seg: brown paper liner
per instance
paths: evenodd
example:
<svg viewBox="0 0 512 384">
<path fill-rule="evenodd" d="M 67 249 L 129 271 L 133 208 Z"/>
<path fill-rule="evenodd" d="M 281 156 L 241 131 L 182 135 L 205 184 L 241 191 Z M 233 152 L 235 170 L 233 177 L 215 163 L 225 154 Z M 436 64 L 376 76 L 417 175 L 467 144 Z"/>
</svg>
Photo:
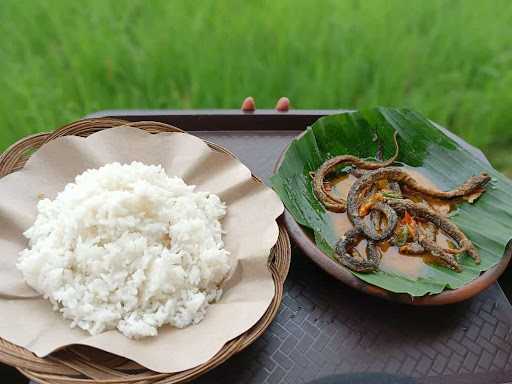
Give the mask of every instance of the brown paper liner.
<svg viewBox="0 0 512 384">
<path fill-rule="evenodd" d="M 276 243 L 279 232 L 276 219 L 283 211 L 283 205 L 272 190 L 252 178 L 249 170 L 235 158 L 213 150 L 200 139 L 184 133 L 163 133 L 152 135 L 141 130 L 126 126 L 104 130 L 85 138 L 73 136 L 60 137 L 48 143 L 31 156 L 24 168 L 0 179 L 0 251 L 3 256 L 0 271 L 0 337 L 33 352 L 38 356 L 45 356 L 53 351 L 73 344 L 88 345 L 132 360 L 154 371 L 170 373 L 186 370 L 206 362 L 220 350 L 225 343 L 246 331 L 259 320 L 271 303 L 275 290 L 273 279 L 267 267 L 267 260 L 272 246 Z M 235 272 L 226 284 L 223 296 L 219 302 L 211 305 L 205 318 L 201 323 L 180 330 L 167 326 L 160 327 L 158 336 L 139 340 L 130 340 L 115 330 L 92 336 L 80 329 L 71 329 L 68 321 L 52 310 L 49 302 L 43 299 L 25 283 L 15 265 L 19 252 L 28 245 L 22 234 L 35 220 L 37 202 L 41 195 L 52 198 L 79 174 L 87 169 L 96 168 L 114 161 L 125 163 L 139 161 L 148 164 L 161 164 L 169 175 L 182 177 L 186 183 L 196 185 L 197 189 L 217 194 L 227 205 L 227 213 L 223 221 L 225 247 L 237 260 Z"/>
</svg>

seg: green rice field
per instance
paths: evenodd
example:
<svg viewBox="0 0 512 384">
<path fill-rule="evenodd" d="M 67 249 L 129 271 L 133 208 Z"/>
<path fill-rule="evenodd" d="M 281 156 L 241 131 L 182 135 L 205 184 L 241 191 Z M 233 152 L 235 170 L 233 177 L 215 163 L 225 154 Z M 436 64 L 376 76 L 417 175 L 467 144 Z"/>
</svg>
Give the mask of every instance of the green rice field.
<svg viewBox="0 0 512 384">
<path fill-rule="evenodd" d="M 497 168 L 512 176 L 512 57 L 512 2 L 508 0 L 422 0 L 314 1 L 292 0 L 243 2 L 233 1 L 149 1 L 131 0 L 49 1 L 1 0 L 0 8 L 0 150 L 29 133 L 52 129 L 97 110 L 123 108 L 238 108 L 244 96 L 253 95 L 259 108 L 271 108 L 279 96 L 289 96 L 294 108 L 361 108 L 379 105 L 412 107 L 449 128 L 471 143 L 482 148 Z"/>
</svg>

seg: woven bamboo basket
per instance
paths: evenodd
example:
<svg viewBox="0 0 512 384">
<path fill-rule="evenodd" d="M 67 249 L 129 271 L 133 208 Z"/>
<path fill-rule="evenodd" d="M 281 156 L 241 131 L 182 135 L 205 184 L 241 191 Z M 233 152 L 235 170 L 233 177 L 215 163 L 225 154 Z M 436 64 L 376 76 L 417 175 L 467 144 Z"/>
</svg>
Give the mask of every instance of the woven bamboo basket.
<svg viewBox="0 0 512 384">
<path fill-rule="evenodd" d="M 251 344 L 264 332 L 276 315 L 283 296 L 283 285 L 289 269 L 291 254 L 289 236 L 279 222 L 279 237 L 271 252 L 268 265 L 275 283 L 276 293 L 269 307 L 261 319 L 249 330 L 225 344 L 219 352 L 204 364 L 182 372 L 167 374 L 151 371 L 130 360 L 92 348 L 83 346 L 71 346 L 58 351 L 45 358 L 39 358 L 29 351 L 0 338 L 0 362 L 16 367 L 22 374 L 40 383 L 74 384 L 79 383 L 129 383 L 133 384 L 176 383 L 188 381 L 197 377 L 222 363 Z M 32 153 L 44 144 L 62 136 L 72 135 L 86 137 L 101 130 L 127 124 L 128 122 L 116 119 L 102 118 L 100 119 L 85 119 L 65 126 L 53 132 L 36 134 L 22 139 L 7 149 L 0 157 L 0 177 L 21 169 Z M 142 121 L 129 123 L 130 126 L 145 130 L 150 133 L 171 132 L 184 132 L 178 128 L 158 122 Z M 234 156 L 231 152 L 213 143 L 207 142 L 211 149 Z"/>
</svg>

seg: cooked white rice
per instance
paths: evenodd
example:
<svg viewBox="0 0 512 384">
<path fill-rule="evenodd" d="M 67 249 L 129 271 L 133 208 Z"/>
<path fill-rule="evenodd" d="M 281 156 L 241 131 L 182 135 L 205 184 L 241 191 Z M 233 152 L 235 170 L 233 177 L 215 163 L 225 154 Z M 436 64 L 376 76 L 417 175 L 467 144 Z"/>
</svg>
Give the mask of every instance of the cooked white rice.
<svg viewBox="0 0 512 384">
<path fill-rule="evenodd" d="M 215 194 L 196 192 L 180 178 L 167 176 L 162 167 L 134 162 L 128 165 L 113 163 L 97 169 L 89 170 L 78 176 L 54 200 L 44 199 L 37 204 L 38 213 L 35 223 L 24 234 L 30 241 L 30 247 L 21 252 L 17 265 L 28 284 L 51 301 L 55 310 L 71 321 L 71 327 L 78 326 L 93 335 L 116 328 L 125 335 L 132 338 L 157 335 L 157 328 L 167 323 L 179 329 L 203 320 L 209 304 L 219 298 L 222 292 L 219 286 L 228 275 L 232 266 L 229 254 L 224 248 L 220 219 L 225 215 L 226 207 Z"/>
</svg>

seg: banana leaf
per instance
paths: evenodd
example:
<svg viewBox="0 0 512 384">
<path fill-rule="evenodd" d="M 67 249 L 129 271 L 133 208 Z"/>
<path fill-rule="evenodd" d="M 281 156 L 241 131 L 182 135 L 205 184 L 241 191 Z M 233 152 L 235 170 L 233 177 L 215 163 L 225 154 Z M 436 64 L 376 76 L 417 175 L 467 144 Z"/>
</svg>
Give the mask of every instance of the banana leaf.
<svg viewBox="0 0 512 384">
<path fill-rule="evenodd" d="M 455 140 L 453 135 L 437 126 L 418 113 L 411 110 L 379 107 L 377 108 L 322 117 L 289 145 L 280 168 L 271 179 L 272 187 L 279 195 L 287 209 L 297 222 L 313 231 L 316 244 L 328 257 L 332 257 L 338 236 L 334 232 L 329 215 L 313 193 L 310 172 L 315 170 L 326 160 L 336 155 L 350 154 L 363 158 L 374 158 L 380 143 L 384 158 L 390 158 L 394 152 L 393 133 L 398 131 L 400 148 L 398 161 L 414 168 L 429 178 L 440 189 L 449 190 L 464 182 L 470 176 L 485 172 L 492 176 L 492 180 L 485 193 L 473 204 L 463 203 L 449 216 L 478 248 L 482 261 L 478 266 L 468 255 L 462 255 L 460 263 L 464 270 L 459 273 L 444 267 L 426 264 L 419 275 L 412 278 L 398 271 L 380 271 L 373 273 L 353 273 L 361 279 L 369 283 L 397 293 L 407 293 L 414 296 L 439 293 L 445 289 L 456 289 L 476 278 L 484 271 L 498 263 L 512 234 L 512 182 L 493 168 L 477 151 L 460 144 L 460 140 Z"/>
</svg>

